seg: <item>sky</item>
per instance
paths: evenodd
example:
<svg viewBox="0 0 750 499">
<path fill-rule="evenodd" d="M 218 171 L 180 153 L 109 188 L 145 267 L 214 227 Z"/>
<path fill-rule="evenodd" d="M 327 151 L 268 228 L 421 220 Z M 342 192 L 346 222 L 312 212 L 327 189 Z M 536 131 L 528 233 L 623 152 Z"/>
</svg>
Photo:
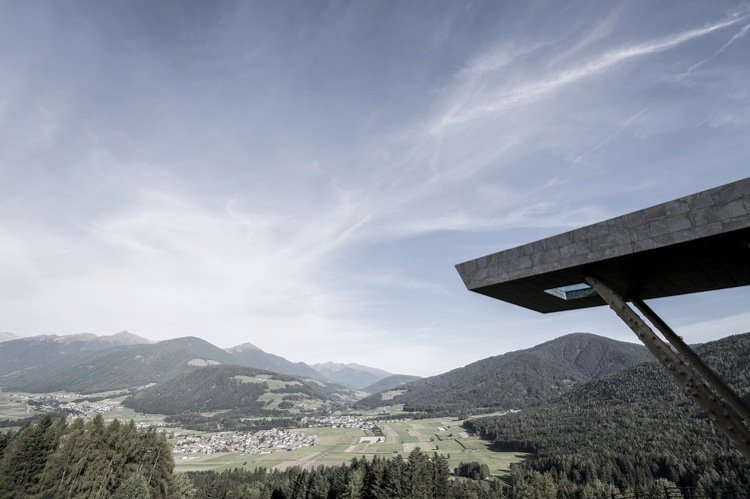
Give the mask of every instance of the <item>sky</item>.
<svg viewBox="0 0 750 499">
<path fill-rule="evenodd" d="M 0 330 L 20 335 L 130 332 L 155 340 L 193 335 L 225 348 L 245 342 L 297 362 L 355 362 L 401 373 L 431 375 L 580 330 L 634 342 L 635 336 L 605 307 L 545 316 L 466 291 L 454 264 L 750 176 L 750 3 L 729 1 L 358 1 L 210 2 L 94 1 L 0 2 Z M 750 330 L 750 290 L 742 288 L 652 301 L 651 306 L 689 342 L 700 342 Z"/>
</svg>

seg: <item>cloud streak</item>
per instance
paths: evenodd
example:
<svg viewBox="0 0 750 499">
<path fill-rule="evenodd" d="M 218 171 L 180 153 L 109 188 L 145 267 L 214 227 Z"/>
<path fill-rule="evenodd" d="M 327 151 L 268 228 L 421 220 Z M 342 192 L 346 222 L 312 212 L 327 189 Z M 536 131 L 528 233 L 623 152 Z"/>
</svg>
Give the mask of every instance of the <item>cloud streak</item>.
<svg viewBox="0 0 750 499">
<path fill-rule="evenodd" d="M 727 18 L 710 25 L 608 52 L 588 62 L 563 70 L 552 76 L 533 81 L 508 89 L 503 89 L 486 97 L 484 102 L 459 108 L 451 108 L 433 124 L 431 131 L 435 134 L 443 133 L 448 129 L 477 119 L 484 116 L 519 106 L 529 104 L 543 97 L 584 79 L 599 75 L 614 67 L 631 60 L 669 50 L 694 40 L 742 22 L 747 16 Z"/>
<path fill-rule="evenodd" d="M 683 73 L 678 76 L 677 79 L 682 79 L 688 76 L 701 67 L 714 59 L 721 54 L 738 40 L 745 36 L 750 29 L 750 23 L 744 26 L 736 33 L 715 52 L 709 57 L 701 60 L 691 66 Z"/>
</svg>

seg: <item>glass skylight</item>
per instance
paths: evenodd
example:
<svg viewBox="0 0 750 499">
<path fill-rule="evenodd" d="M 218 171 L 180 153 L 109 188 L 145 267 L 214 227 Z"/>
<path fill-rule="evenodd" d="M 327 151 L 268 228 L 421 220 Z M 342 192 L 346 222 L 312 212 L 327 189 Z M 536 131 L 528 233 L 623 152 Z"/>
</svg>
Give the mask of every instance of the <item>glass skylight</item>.
<svg viewBox="0 0 750 499">
<path fill-rule="evenodd" d="M 556 288 L 546 289 L 545 292 L 566 301 L 584 298 L 594 295 L 597 292 L 587 284 L 583 283 L 577 283 Z"/>
</svg>

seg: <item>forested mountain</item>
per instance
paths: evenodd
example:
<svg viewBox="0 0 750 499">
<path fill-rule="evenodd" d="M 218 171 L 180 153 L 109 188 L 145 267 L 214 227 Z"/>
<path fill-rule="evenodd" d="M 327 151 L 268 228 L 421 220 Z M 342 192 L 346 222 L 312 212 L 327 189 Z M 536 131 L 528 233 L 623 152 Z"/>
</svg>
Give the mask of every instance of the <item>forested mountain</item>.
<svg viewBox="0 0 750 499">
<path fill-rule="evenodd" d="M 323 379 L 319 373 L 304 363 L 293 363 L 279 356 L 267 353 L 248 343 L 225 351 L 197 337 L 178 338 L 155 343 L 124 331 L 107 337 L 85 334 L 59 336 L 43 335 L 0 342 L 0 388 L 36 392 L 62 390 L 89 393 L 156 383 L 198 367 L 215 364 L 235 364 L 294 376 Z"/>
<path fill-rule="evenodd" d="M 48 392 L 62 390 L 83 393 L 88 393 L 139 386 L 160 382 L 198 367 L 218 363 L 231 364 L 234 360 L 231 354 L 201 339 L 193 337 L 185 337 L 156 343 L 113 347 L 95 351 L 83 351 L 61 356 L 55 361 L 49 360 L 47 365 L 38 365 L 34 368 L 0 376 L 0 386 L 5 389 L 11 389 L 32 392 Z M 6 344 L 0 342 L 0 349 Z"/>
<path fill-rule="evenodd" d="M 246 415 L 269 415 L 281 412 L 285 413 L 298 412 L 303 409 L 318 406 L 330 397 L 321 388 L 319 384 L 284 375 L 233 365 L 218 365 L 205 367 L 181 374 L 162 383 L 139 391 L 124 401 L 124 405 L 141 412 L 165 414 L 179 414 L 185 412 L 204 412 L 231 409 L 242 412 Z"/>
<path fill-rule="evenodd" d="M 126 331 L 108 336 L 97 336 L 89 333 L 70 335 L 43 335 L 12 339 L 0 342 L 0 375 L 21 371 L 40 366 L 44 367 L 70 354 L 95 351 L 117 346 L 152 343 L 151 341 L 140 337 Z"/>
<path fill-rule="evenodd" d="M 381 369 L 374 368 L 354 363 L 342 363 L 326 362 L 311 365 L 315 370 L 325 378 L 348 387 L 356 389 L 361 389 L 391 375 L 392 374 Z"/>
<path fill-rule="evenodd" d="M 420 379 L 420 376 L 397 374 L 393 374 L 382 379 L 370 385 L 361 388 L 362 391 L 372 394 L 395 389 L 407 383 Z"/>
<path fill-rule="evenodd" d="M 646 349 L 642 346 L 585 333 L 574 333 L 552 340 L 529 349 L 512 352 L 482 360 L 437 376 L 421 379 L 399 387 L 400 392 L 387 400 L 387 404 L 404 404 L 405 410 L 426 411 L 461 411 L 471 408 L 496 408 L 503 409 L 522 408 L 552 399 L 585 382 L 652 359 Z M 377 393 L 358 402 L 358 406 L 372 408 L 383 404 L 383 393 Z"/>
<path fill-rule="evenodd" d="M 234 357 L 234 363 L 236 364 L 293 376 L 303 377 L 320 378 L 319 373 L 314 369 L 308 365 L 302 362 L 293 363 L 282 357 L 268 353 L 249 343 L 245 343 L 226 350 Z"/>
<path fill-rule="evenodd" d="M 750 493 L 750 465 L 686 395 L 658 363 L 645 363 L 579 387 L 552 403 L 499 417 L 478 418 L 469 425 L 485 437 L 494 440 L 499 449 L 534 452 L 533 456 L 518 467 L 527 471 L 539 473 L 558 489 L 572 489 L 597 481 L 611 483 L 624 492 L 628 490 L 643 494 L 657 479 L 693 490 L 694 497 L 714 497 L 707 490 L 742 489 Z M 750 397 L 750 333 L 729 337 L 697 347 L 698 354 L 743 396 Z M 748 497 L 728 493 L 721 497 Z"/>
</svg>

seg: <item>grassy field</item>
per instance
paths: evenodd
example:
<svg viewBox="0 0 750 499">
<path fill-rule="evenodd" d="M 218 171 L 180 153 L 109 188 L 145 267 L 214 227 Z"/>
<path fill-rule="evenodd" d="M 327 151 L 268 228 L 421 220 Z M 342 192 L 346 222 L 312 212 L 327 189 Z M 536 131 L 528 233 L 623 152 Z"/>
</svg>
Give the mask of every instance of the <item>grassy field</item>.
<svg viewBox="0 0 750 499">
<path fill-rule="evenodd" d="M 242 375 L 234 376 L 234 379 L 244 383 L 266 383 L 271 390 L 282 388 L 289 386 L 303 386 L 301 382 L 292 380 L 293 381 L 287 381 L 276 379 L 274 379 L 272 375 L 264 374 L 259 374 L 254 376 L 246 376 Z"/>
<path fill-rule="evenodd" d="M 124 397 L 117 397 L 119 398 L 107 399 L 102 403 L 111 403 L 114 409 L 102 414 L 106 422 L 115 419 L 125 421 L 134 420 L 134 422 L 158 426 L 163 424 L 164 419 L 163 415 L 139 413 L 132 409 L 120 405 L 120 402 L 126 398 Z"/>
<path fill-rule="evenodd" d="M 447 457 L 451 468 L 457 467 L 460 462 L 475 461 L 488 465 L 492 474 L 501 475 L 507 473 L 510 464 L 522 460 L 525 456 L 519 453 L 497 452 L 490 450 L 487 442 L 467 435 L 461 427 L 461 421 L 453 418 L 436 418 L 383 424 L 381 428 L 386 440 L 378 443 L 360 442 L 361 437 L 369 436 L 362 429 L 342 428 L 313 428 L 296 430 L 306 434 L 315 434 L 318 438 L 315 446 L 289 451 L 278 451 L 268 454 L 229 453 L 209 455 L 175 454 L 176 471 L 214 470 L 218 471 L 238 467 L 249 469 L 263 467 L 284 469 L 291 466 L 311 467 L 323 465 L 334 465 L 349 462 L 352 458 L 364 456 L 370 458 L 376 456 L 386 457 L 405 456 L 417 447 L 426 452 L 436 452 Z"/>
<path fill-rule="evenodd" d="M 26 418 L 35 414 L 26 402 L 28 394 L 8 393 L 0 392 L 0 420 L 14 420 Z"/>
</svg>

